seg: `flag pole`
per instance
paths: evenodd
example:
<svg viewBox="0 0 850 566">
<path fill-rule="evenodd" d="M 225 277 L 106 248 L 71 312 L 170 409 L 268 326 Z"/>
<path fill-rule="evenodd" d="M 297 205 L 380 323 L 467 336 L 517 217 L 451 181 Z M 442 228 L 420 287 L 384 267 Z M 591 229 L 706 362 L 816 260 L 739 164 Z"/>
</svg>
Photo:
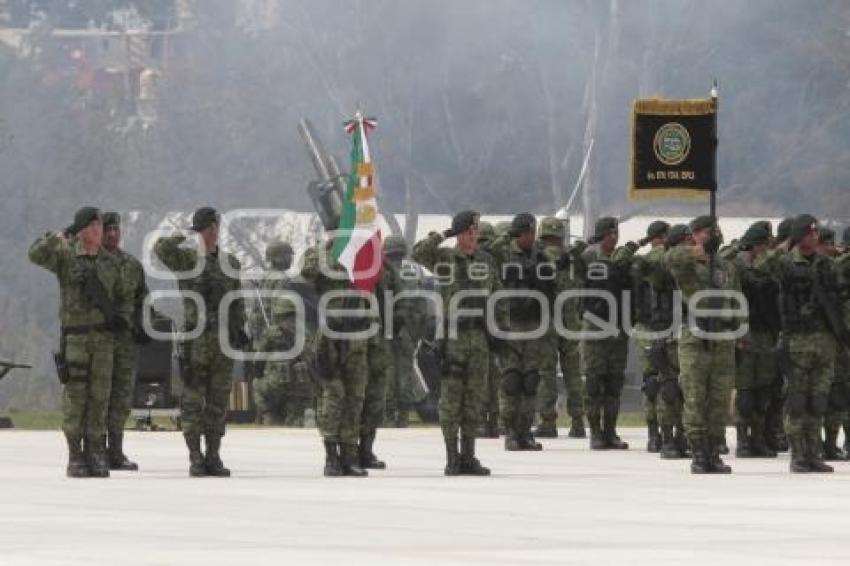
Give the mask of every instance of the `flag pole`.
<svg viewBox="0 0 850 566">
<path fill-rule="evenodd" d="M 713 226 L 712 230 L 719 230 L 719 223 L 716 209 L 717 201 L 716 197 L 718 188 L 717 177 L 717 149 L 718 145 L 717 130 L 717 121 L 718 99 L 719 94 L 717 80 L 714 79 L 710 94 L 713 105 L 714 112 L 713 127 L 713 142 L 714 156 L 713 169 L 714 185 L 713 189 L 710 193 L 710 210 L 709 212 Z M 712 250 L 709 256 L 709 289 L 715 288 L 715 277 L 714 272 L 716 256 L 716 251 Z"/>
</svg>

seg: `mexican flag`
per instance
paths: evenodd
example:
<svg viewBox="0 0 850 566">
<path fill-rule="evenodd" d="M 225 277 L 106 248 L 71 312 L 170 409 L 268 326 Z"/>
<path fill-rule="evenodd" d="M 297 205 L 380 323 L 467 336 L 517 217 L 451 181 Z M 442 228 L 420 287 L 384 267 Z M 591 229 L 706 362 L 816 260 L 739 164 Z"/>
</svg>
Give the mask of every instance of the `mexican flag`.
<svg viewBox="0 0 850 566">
<path fill-rule="evenodd" d="M 348 273 L 354 289 L 372 292 L 383 274 L 383 244 L 378 221 L 378 213 L 374 183 L 374 169 L 370 154 L 367 133 L 376 127 L 375 119 L 365 118 L 359 111 L 353 120 L 348 121 L 345 126 L 346 132 L 352 136 L 351 169 L 343 202 L 339 227 L 335 236 L 333 248 L 333 255 Z"/>
</svg>

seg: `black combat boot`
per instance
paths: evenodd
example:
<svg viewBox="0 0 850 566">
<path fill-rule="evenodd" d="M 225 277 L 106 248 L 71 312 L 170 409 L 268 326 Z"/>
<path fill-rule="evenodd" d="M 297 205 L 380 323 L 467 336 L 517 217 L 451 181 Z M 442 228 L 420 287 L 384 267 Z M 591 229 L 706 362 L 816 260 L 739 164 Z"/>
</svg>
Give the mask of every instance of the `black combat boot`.
<svg viewBox="0 0 850 566">
<path fill-rule="evenodd" d="M 619 405 L 619 400 L 617 400 L 615 409 L 613 401 L 608 404 L 605 411 L 603 427 L 603 437 L 606 444 L 609 449 L 613 449 L 624 450 L 629 448 L 628 443 L 622 441 L 616 432 L 616 428 Z"/>
<path fill-rule="evenodd" d="M 573 416 L 571 420 L 571 425 L 568 434 L 568 438 L 586 438 L 586 433 L 582 416 Z"/>
<path fill-rule="evenodd" d="M 724 434 L 716 440 L 717 444 L 717 448 L 718 454 L 723 455 L 728 455 L 730 452 L 726 439 L 725 430 L 724 428 Z"/>
<path fill-rule="evenodd" d="M 722 447 L 726 444 L 722 437 L 711 438 L 709 450 L 709 462 L 711 469 L 711 473 L 720 474 L 729 474 L 732 472 L 732 468 L 724 463 L 720 456 L 722 452 Z"/>
<path fill-rule="evenodd" d="M 123 451 L 123 433 L 109 434 L 108 451 L 109 465 L 111 470 L 122 471 L 138 471 L 138 465 L 127 458 Z"/>
<path fill-rule="evenodd" d="M 377 458 L 373 451 L 373 446 L 376 434 L 375 430 L 361 435 L 358 454 L 360 467 L 366 469 L 386 469 L 386 463 Z"/>
<path fill-rule="evenodd" d="M 456 476 L 461 474 L 461 465 L 460 456 L 458 448 L 458 441 L 457 437 L 444 437 L 444 439 L 446 450 L 446 465 L 444 469 L 444 475 L 449 476 Z"/>
<path fill-rule="evenodd" d="M 204 462 L 204 456 L 201 450 L 201 439 L 199 434 L 185 434 L 184 437 L 186 444 L 189 450 L 189 456 L 190 462 L 189 475 L 192 477 L 204 477 L 208 474 Z"/>
<path fill-rule="evenodd" d="M 323 442 L 326 454 L 326 460 L 323 473 L 325 477 L 338 477 L 343 476 L 343 471 L 339 451 L 339 444 L 326 438 Z"/>
<path fill-rule="evenodd" d="M 220 457 L 220 449 L 222 436 L 218 434 L 205 434 L 206 448 L 206 452 L 204 460 L 204 465 L 208 476 L 215 477 L 230 477 L 231 473 L 229 469 L 225 467 Z"/>
<path fill-rule="evenodd" d="M 404 405 L 399 405 L 394 424 L 396 428 L 408 428 L 409 424 L 409 416 L 410 410 L 408 406 Z"/>
<path fill-rule="evenodd" d="M 672 426 L 661 426 L 661 436 L 662 440 L 660 452 L 660 459 L 679 459 L 683 457 L 676 442 Z"/>
<path fill-rule="evenodd" d="M 547 415 L 542 417 L 540 422 L 535 429 L 534 436 L 538 438 L 558 438 L 558 433 L 556 423 L 557 415 Z"/>
<path fill-rule="evenodd" d="M 736 447 L 735 456 L 738 458 L 751 458 L 755 457 L 751 447 L 751 439 L 747 425 L 739 422 L 736 426 Z"/>
<path fill-rule="evenodd" d="M 82 438 L 68 435 L 66 435 L 69 453 L 69 458 L 66 470 L 67 477 L 72 478 L 87 478 L 91 475 L 87 465 L 82 445 Z"/>
<path fill-rule="evenodd" d="M 647 426 L 648 433 L 647 452 L 652 453 L 659 453 L 661 449 L 662 441 L 661 435 L 659 431 L 658 422 L 653 420 L 654 421 L 648 421 Z"/>
<path fill-rule="evenodd" d="M 844 438 L 844 443 L 843 448 L 845 453 L 850 457 L 850 423 L 846 422 L 843 424 Z"/>
<path fill-rule="evenodd" d="M 692 456 L 689 446 L 689 442 L 685 433 L 683 424 L 680 421 L 674 428 L 675 432 L 674 434 L 675 442 L 678 448 L 681 457 L 688 458 Z"/>
<path fill-rule="evenodd" d="M 847 460 L 847 455 L 837 444 L 837 439 L 839 431 L 839 425 L 824 425 L 825 439 L 823 443 L 823 454 L 824 460 L 831 461 L 842 461 Z"/>
<path fill-rule="evenodd" d="M 776 458 L 777 454 L 773 449 L 769 447 L 765 441 L 766 437 L 763 424 L 764 424 L 764 420 L 757 417 L 751 427 L 750 448 L 755 458 Z"/>
<path fill-rule="evenodd" d="M 794 436 L 789 437 L 790 451 L 790 471 L 793 473 L 808 473 L 812 471 L 807 460 L 806 455 L 805 442 L 803 438 Z"/>
<path fill-rule="evenodd" d="M 497 439 L 500 437 L 500 433 L 498 421 L 498 414 L 489 412 L 485 420 L 484 431 L 483 438 Z"/>
<path fill-rule="evenodd" d="M 709 442 L 693 440 L 692 447 L 693 454 L 690 469 L 692 474 L 708 474 L 712 473 L 712 468 L 710 463 L 709 450 Z"/>
<path fill-rule="evenodd" d="M 535 440 L 535 438 L 530 429 L 526 429 L 526 431 L 520 436 L 519 441 L 520 445 L 520 449 L 526 451 L 539 451 L 543 450 L 543 445 Z"/>
<path fill-rule="evenodd" d="M 101 436 L 99 437 L 87 437 L 85 441 L 85 454 L 89 470 L 91 477 L 100 478 L 106 478 L 110 476 L 108 460 L 106 453 L 106 446 L 105 437 Z"/>
<path fill-rule="evenodd" d="M 815 434 L 811 435 L 807 438 L 804 446 L 806 455 L 806 460 L 812 473 L 832 473 L 835 468 L 825 463 L 821 451 L 822 446 L 819 429 Z"/>
<path fill-rule="evenodd" d="M 360 467 L 359 462 L 357 446 L 353 444 L 340 444 L 340 454 L 342 462 L 342 468 L 344 476 L 360 477 L 364 477 L 368 476 L 368 471 Z"/>
<path fill-rule="evenodd" d="M 480 461 L 475 456 L 475 438 L 463 436 L 461 442 L 460 465 L 460 471 L 461 475 L 485 476 L 489 476 L 491 473 L 490 469 L 481 465 Z"/>
<path fill-rule="evenodd" d="M 588 411 L 588 420 L 591 433 L 590 436 L 590 448 L 593 450 L 603 450 L 608 449 L 608 445 L 603 435 L 601 423 L 601 413 L 594 410 Z"/>
</svg>

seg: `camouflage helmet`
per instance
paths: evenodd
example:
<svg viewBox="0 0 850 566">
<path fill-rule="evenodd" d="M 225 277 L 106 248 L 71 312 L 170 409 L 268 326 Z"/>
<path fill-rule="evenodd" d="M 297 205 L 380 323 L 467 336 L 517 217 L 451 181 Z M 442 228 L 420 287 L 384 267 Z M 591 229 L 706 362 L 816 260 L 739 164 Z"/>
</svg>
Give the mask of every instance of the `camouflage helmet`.
<svg viewBox="0 0 850 566">
<path fill-rule="evenodd" d="M 511 228 L 512 221 L 500 221 L 494 225 L 494 230 L 497 237 L 502 236 L 508 234 Z"/>
<path fill-rule="evenodd" d="M 392 235 L 384 238 L 384 252 L 386 256 L 406 257 L 408 249 L 406 241 L 402 236 Z"/>
<path fill-rule="evenodd" d="M 268 245 L 265 252 L 266 261 L 272 261 L 272 260 L 286 257 L 290 258 L 294 255 L 294 251 L 291 245 L 285 241 L 275 241 Z"/>
<path fill-rule="evenodd" d="M 539 238 L 552 237 L 560 239 L 564 239 L 566 228 L 564 221 L 554 217 L 546 217 L 541 220 L 539 227 Z"/>
<path fill-rule="evenodd" d="M 496 233 L 493 224 L 489 222 L 485 221 L 479 221 L 479 241 L 487 241 L 495 239 Z"/>
</svg>

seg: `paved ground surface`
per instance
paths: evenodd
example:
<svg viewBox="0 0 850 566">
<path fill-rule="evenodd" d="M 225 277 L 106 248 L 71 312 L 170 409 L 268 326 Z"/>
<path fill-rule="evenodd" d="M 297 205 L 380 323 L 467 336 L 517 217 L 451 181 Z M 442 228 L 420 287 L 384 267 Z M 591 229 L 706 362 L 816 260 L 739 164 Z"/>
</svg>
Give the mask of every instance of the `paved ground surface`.
<svg viewBox="0 0 850 566">
<path fill-rule="evenodd" d="M 498 440 L 481 441 L 481 460 L 495 470 L 492 478 L 443 478 L 442 443 L 437 429 L 382 430 L 377 445 L 391 467 L 366 479 L 326 479 L 321 477 L 322 453 L 314 430 L 242 429 L 228 432 L 223 456 L 235 473 L 232 479 L 189 479 L 182 438 L 174 433 L 128 433 L 127 450 L 142 464 L 142 472 L 114 474 L 110 480 L 69 480 L 64 477 L 64 442 L 58 432 L 0 432 L 0 565 L 105 565 L 314 564 L 648 564 L 657 565 L 730 564 L 847 564 L 850 493 L 850 463 L 840 465 L 833 476 L 788 475 L 786 455 L 772 461 L 728 459 L 736 472 L 728 477 L 689 476 L 686 461 L 662 461 L 636 448 L 627 452 L 588 452 L 585 441 L 561 439 L 548 441 L 542 453 L 504 453 Z M 643 432 L 633 428 L 622 435 L 637 448 L 645 443 Z"/>
</svg>

